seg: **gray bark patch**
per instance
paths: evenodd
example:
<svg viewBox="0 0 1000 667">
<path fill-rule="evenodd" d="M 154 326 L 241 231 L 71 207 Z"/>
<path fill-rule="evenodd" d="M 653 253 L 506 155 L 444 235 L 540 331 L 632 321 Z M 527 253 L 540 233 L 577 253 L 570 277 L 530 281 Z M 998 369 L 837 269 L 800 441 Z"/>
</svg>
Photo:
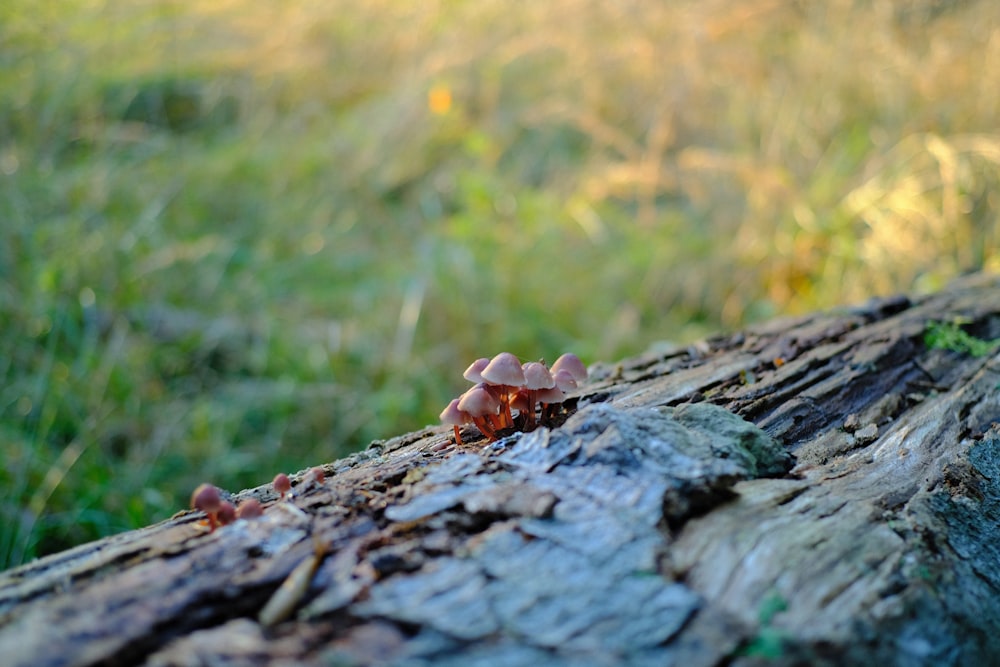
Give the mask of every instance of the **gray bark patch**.
<svg viewBox="0 0 1000 667">
<path fill-rule="evenodd" d="M 412 490 L 413 501 L 386 509 L 386 517 L 398 521 L 415 521 L 460 508 L 469 513 L 490 513 L 499 519 L 472 542 L 462 558 L 438 558 L 418 571 L 377 582 L 371 587 L 368 600 L 355 607 L 355 613 L 418 625 L 460 642 L 507 637 L 535 650 L 585 654 L 609 663 L 626 656 L 667 659 L 664 646 L 700 608 L 700 596 L 660 572 L 659 561 L 670 539 L 662 530 L 663 521 L 677 525 L 693 512 L 727 499 L 735 482 L 784 471 L 790 461 L 778 443 L 751 424 L 717 406 L 622 409 L 599 403 L 579 409 L 561 428 L 536 430 L 511 443 L 489 466 L 471 455 L 460 455 L 428 469 Z"/>
</svg>

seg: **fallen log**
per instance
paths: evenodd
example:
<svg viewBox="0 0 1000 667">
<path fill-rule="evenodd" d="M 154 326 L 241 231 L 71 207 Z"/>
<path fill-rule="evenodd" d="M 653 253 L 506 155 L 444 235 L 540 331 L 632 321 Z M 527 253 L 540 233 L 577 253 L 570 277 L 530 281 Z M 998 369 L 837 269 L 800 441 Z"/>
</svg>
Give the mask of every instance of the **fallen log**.
<svg viewBox="0 0 1000 667">
<path fill-rule="evenodd" d="M 1000 357 L 986 341 L 1000 337 L 1000 278 L 977 274 L 929 297 L 876 299 L 860 307 L 773 322 L 683 348 L 657 350 L 614 364 L 596 364 L 560 419 L 546 427 L 487 443 L 467 428 L 458 447 L 448 427 L 434 427 L 372 444 L 366 450 L 324 466 L 326 481 L 293 475 L 293 496 L 281 501 L 269 484 L 234 495 L 263 502 L 265 515 L 208 531 L 199 512 L 184 512 L 151 527 L 107 538 L 0 573 L 0 654 L 4 665 L 160 665 L 392 664 L 407 665 L 666 665 L 832 664 L 943 665 L 992 664 L 1000 644 Z"/>
</svg>

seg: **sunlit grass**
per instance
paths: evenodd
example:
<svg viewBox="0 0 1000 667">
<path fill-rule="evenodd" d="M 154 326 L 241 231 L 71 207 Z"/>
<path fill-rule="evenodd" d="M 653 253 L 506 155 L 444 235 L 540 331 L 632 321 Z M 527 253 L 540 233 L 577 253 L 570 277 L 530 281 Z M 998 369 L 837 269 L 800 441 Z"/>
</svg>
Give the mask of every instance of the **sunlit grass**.
<svg viewBox="0 0 1000 667">
<path fill-rule="evenodd" d="M 650 3 L 407 3 L 118 2 L 13 0 L 0 8 L 0 352 L 0 566 L 169 516 L 206 479 L 233 490 L 342 455 L 375 439 L 434 422 L 470 359 L 506 349 L 530 360 L 572 349 L 588 360 L 619 358 L 663 339 L 681 341 L 781 312 L 801 312 L 894 291 L 935 289 L 962 271 L 999 268 L 997 211 L 1000 180 L 1000 6 L 990 2 L 794 3 L 771 0 Z"/>
</svg>

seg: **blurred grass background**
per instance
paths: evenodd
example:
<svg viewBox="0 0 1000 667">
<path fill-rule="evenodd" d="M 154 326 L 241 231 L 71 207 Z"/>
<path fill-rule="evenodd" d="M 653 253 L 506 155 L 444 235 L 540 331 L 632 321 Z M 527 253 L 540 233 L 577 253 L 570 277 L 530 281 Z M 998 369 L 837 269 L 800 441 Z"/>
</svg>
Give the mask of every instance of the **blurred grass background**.
<svg viewBox="0 0 1000 667">
<path fill-rule="evenodd" d="M 191 489 L 204 480 L 237 491 L 429 423 L 464 384 L 460 373 L 473 358 L 507 349 L 528 360 L 572 350 L 589 362 L 631 355 L 660 340 L 683 341 L 758 319 L 862 300 L 876 293 L 934 290 L 962 271 L 1000 268 L 997 246 L 1000 168 L 1000 4 L 990 0 L 889 2 L 754 0 L 471 2 L 328 1 L 6 0 L 0 14 L 0 568 L 168 516 L 185 506 Z"/>
</svg>

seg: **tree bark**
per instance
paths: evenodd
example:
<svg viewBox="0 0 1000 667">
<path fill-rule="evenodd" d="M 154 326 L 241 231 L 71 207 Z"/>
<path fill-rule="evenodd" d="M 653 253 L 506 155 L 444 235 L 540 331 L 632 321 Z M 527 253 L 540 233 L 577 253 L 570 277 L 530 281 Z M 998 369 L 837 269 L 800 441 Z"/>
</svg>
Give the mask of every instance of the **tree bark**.
<svg viewBox="0 0 1000 667">
<path fill-rule="evenodd" d="M 983 356 L 929 346 L 924 338 L 929 322 L 958 322 L 980 340 L 1000 337 L 1000 278 L 968 276 L 935 296 L 879 299 L 858 308 L 777 321 L 680 349 L 654 351 L 613 365 L 593 365 L 590 378 L 548 426 L 488 444 L 467 428 L 458 447 L 449 428 L 433 427 L 385 441 L 325 467 L 327 480 L 318 485 L 296 475 L 295 496 L 280 502 L 269 485 L 243 491 L 236 498 L 257 497 L 267 508 L 262 518 L 239 521 L 209 533 L 198 512 L 183 512 L 162 523 L 78 547 L 0 574 L 0 661 L 5 665 L 253 665 L 304 664 L 502 665 L 994 664 L 1000 651 L 1000 363 L 995 349 Z"/>
</svg>

